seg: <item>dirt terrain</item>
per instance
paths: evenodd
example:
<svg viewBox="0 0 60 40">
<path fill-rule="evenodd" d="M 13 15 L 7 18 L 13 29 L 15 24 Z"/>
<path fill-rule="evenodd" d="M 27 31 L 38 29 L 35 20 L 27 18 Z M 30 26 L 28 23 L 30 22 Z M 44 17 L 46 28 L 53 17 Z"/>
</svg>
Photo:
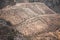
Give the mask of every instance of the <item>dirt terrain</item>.
<svg viewBox="0 0 60 40">
<path fill-rule="evenodd" d="M 37 2 L 46 4 L 47 6 L 53 10 L 58 13 L 60 13 L 60 0 L 24 0 L 26 1 L 22 0 L 16 0 L 17 3 L 28 3 L 26 2 L 30 3 Z"/>
<path fill-rule="evenodd" d="M 0 38 L 1 40 L 60 40 L 60 14 L 55 12 L 56 12 L 49 8 L 49 7 L 44 4 L 44 3 L 17 3 L 16 5 L 13 6 L 10 6 L 10 7 L 6 7 L 0 10 L 0 20 L 3 20 L 2 23 L 1 23 L 1 21 L 0 22 L 2 25 L 0 25 L 2 28 L 4 28 L 4 29 L 2 29 L 3 30 L 3 32 L 0 31 L 1 33 L 0 35 L 2 35 L 2 36 L 0 36 Z M 9 32 L 7 34 L 5 34 L 5 36 L 2 33 L 6 33 L 7 30 L 10 29 Z M 5 28 L 8 28 L 8 29 L 5 29 Z M 5 22 L 4 20 L 6 20 Z M 14 34 L 15 32 L 16 34 Z M 3 37 L 2 39 L 1 37 Z M 7 23 L 5 24 L 5 23 Z M 7 25 L 5 26 L 5 25 Z M 4 27 L 6 27 L 4 28 Z M 4 30 L 6 30 L 4 31 Z M 11 33 L 9 34 L 9 33 Z M 9 36 L 9 35 L 11 35 Z M 14 35 L 12 36 L 12 35 Z M 4 38 L 4 37 L 6 37 Z M 4 22 L 3 22 L 4 21 Z M 3 25 L 4 24 L 4 25 Z M 8 35 L 7 34 L 8 34 Z M 15 35 L 15 36 L 14 36 Z M 11 38 L 12 37 L 12 38 Z"/>
</svg>

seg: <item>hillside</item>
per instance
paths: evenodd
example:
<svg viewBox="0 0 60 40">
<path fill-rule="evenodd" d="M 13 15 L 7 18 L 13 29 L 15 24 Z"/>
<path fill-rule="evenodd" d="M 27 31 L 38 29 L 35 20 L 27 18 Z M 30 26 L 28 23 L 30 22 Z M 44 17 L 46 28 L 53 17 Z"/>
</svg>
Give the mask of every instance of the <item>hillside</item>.
<svg viewBox="0 0 60 40">
<path fill-rule="evenodd" d="M 10 40 L 13 39 L 13 40 L 60 40 L 60 31 L 59 30 L 60 30 L 60 14 L 59 13 L 57 13 L 54 11 L 47 6 L 46 6 L 46 4 L 43 3 L 18 3 L 15 5 L 10 7 L 6 7 L 1 10 L 0 10 L 0 20 L 3 19 L 2 24 L 1 21 L 0 22 L 2 25 L 0 25 L 2 27 L 2 29 L 0 29 L 0 30 L 3 30 L 3 32 L 0 31 L 2 36 L 0 36 L 0 38 L 1 40 L 4 40 L 4 39 L 8 40 L 8 39 Z M 9 28 L 9 32 L 8 33 L 6 33 Z M 7 20 L 3 23 L 4 20 Z M 4 35 L 2 33 L 5 33 Z M 6 23 L 6 24 L 3 24 Z M 9 33 L 11 33 L 9 34 Z M 14 33 L 16 33 L 14 34 Z M 7 38 L 9 38 L 7 39 Z M 9 24 L 8 24 L 9 23 Z M 5 25 L 6 25 L 6 26 Z M 8 25 L 8 26 L 7 26 Z M 5 28 L 4 27 L 5 27 Z M 3 29 L 4 28 L 4 29 Z M 8 29 L 7 28 L 8 28 Z M 10 35 L 10 36 L 9 36 Z M 2 39 L 1 39 L 2 38 Z"/>
</svg>

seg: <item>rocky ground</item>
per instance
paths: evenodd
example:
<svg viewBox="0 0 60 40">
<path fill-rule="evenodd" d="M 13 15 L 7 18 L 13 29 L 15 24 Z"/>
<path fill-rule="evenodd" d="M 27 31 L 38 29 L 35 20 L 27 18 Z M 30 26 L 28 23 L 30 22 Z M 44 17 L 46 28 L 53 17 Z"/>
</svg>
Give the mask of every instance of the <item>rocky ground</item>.
<svg viewBox="0 0 60 40">
<path fill-rule="evenodd" d="M 38 3 L 17 3 L 17 4 L 12 6 L 6 5 L 1 9 L 0 10 L 0 40 L 60 40 L 60 13 L 59 15 L 60 12 L 59 5 L 58 1 L 60 0 L 55 0 L 55 2 L 52 1 L 54 0 L 50 1 L 52 0 L 48 1 L 47 0 L 45 1 L 42 0 L 41 2 L 43 3 L 38 2 L 40 3 L 36 2 Z M 57 1 L 57 5 L 56 3 Z"/>
<path fill-rule="evenodd" d="M 0 31 L 2 36 L 0 36 L 1 40 L 60 40 L 60 31 L 59 30 L 60 30 L 60 14 L 57 13 L 50 9 L 50 8 L 45 5 L 44 3 L 19 3 L 11 7 L 7 7 L 1 10 L 0 10 L 0 20 L 3 20 L 2 22 L 0 21 L 0 24 L 2 23 L 2 25 L 0 25 L 1 26 L 1 28 L 4 28 L 4 29 L 0 29 L 0 30 L 2 30 L 2 32 Z M 3 35 L 2 33 L 6 33 Z M 5 26 L 5 25 L 8 25 L 8 26 Z M 9 32 L 7 32 L 7 29 Z M 6 20 L 5 22 L 4 20 Z M 1 13 L 3 13 L 1 14 Z M 4 21 L 4 23 L 3 22 Z M 5 24 L 5 23 L 7 23 Z M 4 36 L 4 35 L 6 35 Z M 9 35 L 11 35 L 9 36 Z M 8 13 L 9 13 L 9 14 Z M 8 23 L 9 23 L 9 24 Z M 4 27 L 5 27 L 5 28 Z M 16 34 L 15 34 L 16 33 Z M 2 38 L 3 37 L 3 38 Z"/>
<path fill-rule="evenodd" d="M 33 2 L 40 2 L 44 3 L 50 8 L 55 11 L 55 12 L 60 13 L 60 0 L 24 0 L 26 1 L 22 0 L 16 0 L 18 4 L 19 3 L 30 2 L 30 3 Z"/>
</svg>

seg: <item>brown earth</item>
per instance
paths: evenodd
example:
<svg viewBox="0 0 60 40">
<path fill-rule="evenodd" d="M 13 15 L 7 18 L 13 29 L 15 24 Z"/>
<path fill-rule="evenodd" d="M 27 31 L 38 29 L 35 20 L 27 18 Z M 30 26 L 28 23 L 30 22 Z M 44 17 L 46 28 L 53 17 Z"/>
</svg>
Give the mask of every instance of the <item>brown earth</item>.
<svg viewBox="0 0 60 40">
<path fill-rule="evenodd" d="M 59 32 L 60 28 L 60 14 L 55 12 L 55 11 L 52 10 L 43 3 L 19 3 L 14 6 L 8 7 L 1 9 L 0 10 L 0 19 L 2 19 L 6 20 L 6 24 L 7 23 L 7 21 L 12 25 L 5 24 L 4 26 L 5 28 L 5 25 L 9 25 L 6 27 L 9 28 L 11 30 L 13 29 L 14 31 L 15 32 L 11 34 L 13 34 L 17 31 L 17 32 L 12 40 L 60 40 L 60 30 Z M 3 26 L 3 22 L 1 27 L 1 25 L 0 24 L 1 28 Z M 3 33 L 5 32 L 3 29 Z M 8 40 L 7 37 L 6 39 Z M 11 31 L 9 31 L 11 32 L 13 31 Z M 11 36 L 9 37 L 11 38 Z M 2 40 L 4 40 L 3 38 Z M 7 31 L 7 30 L 6 29 L 6 31 Z M 1 31 L 1 33 L 2 33 L 2 32 Z M 8 31 L 8 33 L 9 33 L 9 32 Z M 17 35 L 16 36 L 16 34 L 17 34 Z M 4 36 L 5 35 L 3 35 L 3 36 Z M 10 40 L 11 40 L 12 39 L 10 39 Z"/>
</svg>

